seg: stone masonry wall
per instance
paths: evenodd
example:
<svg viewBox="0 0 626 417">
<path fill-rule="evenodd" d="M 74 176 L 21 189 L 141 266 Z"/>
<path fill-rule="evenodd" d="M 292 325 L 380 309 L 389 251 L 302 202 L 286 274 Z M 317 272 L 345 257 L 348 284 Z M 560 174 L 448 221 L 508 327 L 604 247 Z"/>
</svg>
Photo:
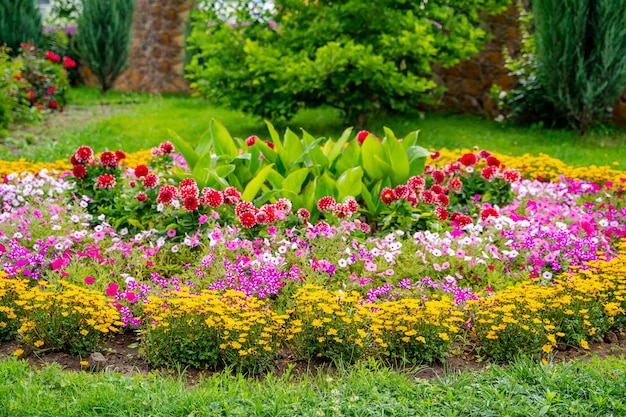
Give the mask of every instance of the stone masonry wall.
<svg viewBox="0 0 626 417">
<path fill-rule="evenodd" d="M 118 78 L 113 88 L 117 90 L 154 93 L 168 93 L 189 91 L 188 85 L 183 76 L 184 54 L 184 42 L 185 26 L 194 0 L 135 0 L 135 11 L 133 19 L 133 35 L 131 47 L 129 54 L 129 68 Z M 83 74 L 87 85 L 96 85 L 97 81 L 86 67 Z"/>
</svg>

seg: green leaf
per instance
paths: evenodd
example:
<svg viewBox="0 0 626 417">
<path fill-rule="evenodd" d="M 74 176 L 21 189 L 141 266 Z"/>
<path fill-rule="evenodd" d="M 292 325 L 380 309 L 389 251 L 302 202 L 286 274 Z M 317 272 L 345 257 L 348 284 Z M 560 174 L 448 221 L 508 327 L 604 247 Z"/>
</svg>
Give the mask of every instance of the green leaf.
<svg viewBox="0 0 626 417">
<path fill-rule="evenodd" d="M 383 141 L 383 146 L 385 150 L 386 160 L 393 165 L 392 176 L 394 184 L 400 184 L 406 182 L 409 176 L 410 168 L 409 160 L 405 149 L 397 139 L 392 131 L 384 127 L 386 135 Z"/>
<path fill-rule="evenodd" d="M 376 181 L 386 176 L 386 173 L 381 166 L 379 162 L 380 158 L 378 155 L 384 155 L 384 149 L 382 145 L 378 140 L 371 136 L 369 136 L 363 143 L 361 146 L 361 153 L 364 171 L 371 180 Z M 378 160 L 374 157 L 378 156 Z"/>
<path fill-rule="evenodd" d="M 214 119 L 212 119 L 210 123 L 211 138 L 214 150 L 217 155 L 227 155 L 234 159 L 239 154 L 239 150 L 231 136 L 225 127 L 219 122 Z"/>
<path fill-rule="evenodd" d="M 168 128 L 168 133 L 170 136 L 171 140 L 178 152 L 180 152 L 185 160 L 190 170 L 193 170 L 198 160 L 198 156 L 191 146 L 174 131 Z"/>
<path fill-rule="evenodd" d="M 274 143 L 276 152 L 283 162 L 286 168 L 289 164 L 284 162 L 286 157 L 284 148 L 278 133 L 270 122 L 266 120 L 265 122 L 269 131 L 272 143 Z"/>
<path fill-rule="evenodd" d="M 288 163 L 288 166 L 293 164 L 304 152 L 304 148 L 302 144 L 300 139 L 294 132 L 287 128 L 285 134 L 285 150 Z"/>
<path fill-rule="evenodd" d="M 297 194 L 302 190 L 302 186 L 308 175 L 311 169 L 307 167 L 292 171 L 283 181 L 282 185 L 284 189 L 291 191 Z"/>
<path fill-rule="evenodd" d="M 268 177 L 270 171 L 273 170 L 273 164 L 266 166 L 260 170 L 254 178 L 246 185 L 241 198 L 246 201 L 251 201 L 255 198 Z"/>
<path fill-rule="evenodd" d="M 348 144 L 344 151 L 335 161 L 334 167 L 333 171 L 340 173 L 348 170 L 354 167 L 362 165 L 361 156 L 361 147 L 357 141 L 353 141 Z"/>
<path fill-rule="evenodd" d="M 205 130 L 199 139 L 198 144 L 197 142 L 195 151 L 198 156 L 202 157 L 207 154 L 210 154 L 212 149 L 211 130 L 210 128 Z"/>
<path fill-rule="evenodd" d="M 334 145 L 330 151 L 328 155 L 328 159 L 331 165 L 337 157 L 341 154 L 344 148 L 345 143 L 350 137 L 352 131 L 351 127 L 344 130 L 344 131 L 340 137 Z"/>
<path fill-rule="evenodd" d="M 409 147 L 417 145 L 419 133 L 421 131 L 418 130 L 410 132 L 403 138 L 401 144 L 408 150 Z"/>
<path fill-rule="evenodd" d="M 267 145 L 264 141 L 260 140 L 257 140 L 253 146 L 254 147 L 258 147 L 259 150 L 260 148 L 260 153 L 272 163 L 276 163 L 278 160 L 278 154 Z"/>
<path fill-rule="evenodd" d="M 431 152 L 420 146 L 412 146 L 407 149 L 407 153 L 410 163 L 410 168 L 409 177 L 423 174 L 425 164 L 427 157 L 431 155 Z"/>
<path fill-rule="evenodd" d="M 317 187 L 315 191 L 315 198 L 318 200 L 325 196 L 335 196 L 336 182 L 326 172 L 321 176 L 319 177 L 317 183 Z"/>
<path fill-rule="evenodd" d="M 272 170 L 268 172 L 267 180 L 271 186 L 275 189 L 279 189 L 283 187 L 283 182 L 285 179 L 282 175 L 275 170 Z"/>
<path fill-rule="evenodd" d="M 355 167 L 346 171 L 338 178 L 336 182 L 336 186 L 338 193 L 337 197 L 339 201 L 343 201 L 348 196 L 354 197 L 358 197 L 361 193 L 362 185 L 363 169 L 360 167 Z"/>
</svg>

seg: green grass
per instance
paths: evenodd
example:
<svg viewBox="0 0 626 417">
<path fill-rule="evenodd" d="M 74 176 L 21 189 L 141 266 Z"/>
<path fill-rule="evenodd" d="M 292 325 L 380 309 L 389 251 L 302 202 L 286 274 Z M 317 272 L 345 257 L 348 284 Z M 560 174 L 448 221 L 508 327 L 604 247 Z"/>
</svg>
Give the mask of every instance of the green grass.
<svg viewBox="0 0 626 417">
<path fill-rule="evenodd" d="M 624 359 L 595 360 L 591 363 L 576 362 L 571 364 L 541 366 L 524 359 L 504 368 L 495 367 L 478 374 L 466 373 L 430 381 L 416 379 L 414 374 L 397 372 L 375 366 L 371 369 L 362 364 L 335 374 L 324 373 L 313 376 L 296 377 L 288 373 L 280 377 L 269 375 L 262 380 L 219 374 L 201 380 L 192 387 L 184 383 L 182 378 L 155 375 L 127 377 L 112 373 L 89 374 L 64 372 L 54 365 L 33 372 L 24 362 L 11 359 L 0 362 L 0 416 L 44 415 L 49 416 L 344 416 L 619 416 L 626 415 L 626 363 Z"/>
<path fill-rule="evenodd" d="M 69 93 L 71 102 L 64 114 L 56 115 L 43 125 L 13 131 L 0 147 L 0 159 L 12 160 L 21 157 L 34 160 L 47 161 L 66 158 L 80 145 L 88 145 L 97 150 L 112 149 L 123 149 L 128 152 L 149 148 L 168 139 L 167 129 L 172 129 L 184 138 L 193 142 L 206 130 L 212 118 L 219 120 L 227 127 L 233 136 L 244 137 L 254 134 L 264 137 L 268 136 L 263 121 L 238 112 L 216 107 L 197 98 L 178 95 L 157 96 L 111 92 L 104 99 L 96 89 L 78 88 Z M 428 113 L 421 117 L 402 115 L 381 117 L 371 122 L 367 129 L 381 136 L 385 125 L 400 135 L 419 129 L 422 146 L 430 148 L 470 148 L 474 146 L 513 155 L 546 153 L 574 166 L 587 165 L 610 165 L 615 161 L 626 162 L 626 129 L 615 127 L 598 127 L 582 138 L 576 132 L 565 130 L 549 130 L 536 127 L 522 127 L 502 124 L 474 116 L 447 115 Z M 289 123 L 289 127 L 297 132 L 302 128 L 314 135 L 337 137 L 347 127 L 334 109 L 303 110 Z M 282 131 L 286 126 L 278 126 Z"/>
</svg>

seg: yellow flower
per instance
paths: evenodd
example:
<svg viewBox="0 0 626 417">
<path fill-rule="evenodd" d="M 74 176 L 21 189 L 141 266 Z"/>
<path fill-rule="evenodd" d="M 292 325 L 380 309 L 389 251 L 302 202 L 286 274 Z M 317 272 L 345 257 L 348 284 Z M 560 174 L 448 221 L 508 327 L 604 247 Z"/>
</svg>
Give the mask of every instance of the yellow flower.
<svg viewBox="0 0 626 417">
<path fill-rule="evenodd" d="M 334 336 L 338 334 L 337 330 L 333 328 L 332 328 L 328 330 L 327 335 L 328 336 Z"/>
<path fill-rule="evenodd" d="M 322 327 L 323 324 L 321 320 L 317 319 L 314 319 L 312 323 L 312 326 L 316 328 Z"/>
<path fill-rule="evenodd" d="M 545 353 L 549 353 L 552 352 L 553 348 L 554 347 L 550 344 L 546 344 L 544 345 L 543 345 L 542 349 Z"/>
<path fill-rule="evenodd" d="M 83 366 L 88 366 L 89 364 L 89 362 L 87 361 L 80 361 L 80 365 Z"/>
<path fill-rule="evenodd" d="M 585 340 L 581 340 L 580 343 L 581 347 L 586 350 L 589 350 L 589 346 L 587 341 Z"/>
<path fill-rule="evenodd" d="M 24 350 L 22 349 L 18 349 L 13 352 L 13 356 L 17 357 L 21 356 L 24 352 Z"/>
<path fill-rule="evenodd" d="M 443 340 L 446 341 L 450 340 L 450 339 L 447 333 L 443 332 L 445 333 L 439 333 L 439 337 Z"/>
</svg>

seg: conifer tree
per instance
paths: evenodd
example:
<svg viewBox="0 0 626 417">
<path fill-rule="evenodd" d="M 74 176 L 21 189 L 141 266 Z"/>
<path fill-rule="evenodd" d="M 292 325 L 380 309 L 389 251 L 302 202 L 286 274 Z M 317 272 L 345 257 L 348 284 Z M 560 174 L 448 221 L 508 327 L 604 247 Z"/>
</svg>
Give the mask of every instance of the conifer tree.
<svg viewBox="0 0 626 417">
<path fill-rule="evenodd" d="M 36 46 L 41 42 L 42 22 L 40 11 L 35 4 L 35 0 L 0 0 L 0 46 L 6 44 L 10 49 L 10 55 L 15 56 L 18 54 L 21 43 L 35 43 Z"/>
</svg>

